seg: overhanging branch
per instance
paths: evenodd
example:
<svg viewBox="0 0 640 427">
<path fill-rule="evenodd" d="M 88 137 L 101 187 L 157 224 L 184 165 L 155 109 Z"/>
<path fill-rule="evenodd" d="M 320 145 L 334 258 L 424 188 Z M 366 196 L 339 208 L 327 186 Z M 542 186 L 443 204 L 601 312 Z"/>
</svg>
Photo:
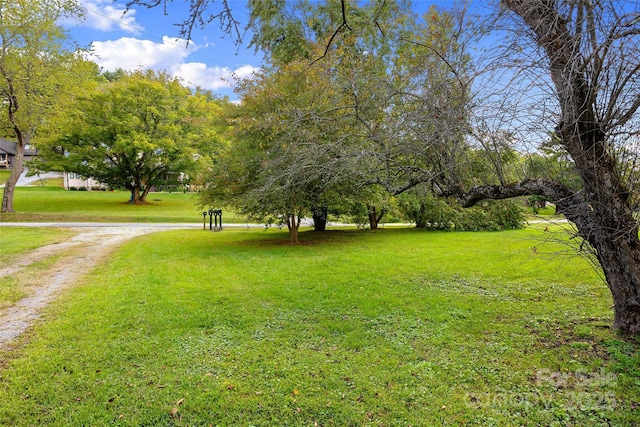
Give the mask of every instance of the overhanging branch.
<svg viewBox="0 0 640 427">
<path fill-rule="evenodd" d="M 523 181 L 504 185 L 485 185 L 475 187 L 464 193 L 458 197 L 460 204 L 464 207 L 470 207 L 485 199 L 494 199 L 492 200 L 506 199 L 530 195 L 539 195 L 544 196 L 555 203 L 559 213 L 569 214 L 569 207 L 575 207 L 585 202 L 579 196 L 579 195 L 564 185 L 556 181 L 536 179 L 528 179 Z"/>
<path fill-rule="evenodd" d="M 575 192 L 559 182 L 549 180 L 530 179 L 506 185 L 487 185 L 475 187 L 457 198 L 463 207 L 470 207 L 485 199 L 498 200 L 530 195 L 536 195 L 545 196 L 556 205 L 556 212 L 564 215 L 566 219 L 574 223 L 579 231 L 580 236 L 586 240 L 591 246 L 595 247 L 594 231 L 598 224 L 593 210 L 583 198 L 579 192 Z"/>
</svg>

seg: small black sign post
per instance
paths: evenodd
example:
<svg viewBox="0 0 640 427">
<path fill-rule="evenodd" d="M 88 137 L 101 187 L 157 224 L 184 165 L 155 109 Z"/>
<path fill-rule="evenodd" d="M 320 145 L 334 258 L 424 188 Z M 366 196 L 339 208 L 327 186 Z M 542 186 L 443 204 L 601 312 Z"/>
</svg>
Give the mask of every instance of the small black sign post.
<svg viewBox="0 0 640 427">
<path fill-rule="evenodd" d="M 222 231 L 222 209 L 215 209 L 211 208 L 207 211 L 202 211 L 203 217 L 203 229 L 206 230 L 206 220 L 208 214 L 209 216 L 209 230 L 216 231 Z"/>
<path fill-rule="evenodd" d="M 222 210 L 218 209 L 216 210 L 213 211 L 213 212 L 215 216 L 215 226 L 214 230 L 217 231 L 221 231 L 222 229 Z"/>
</svg>

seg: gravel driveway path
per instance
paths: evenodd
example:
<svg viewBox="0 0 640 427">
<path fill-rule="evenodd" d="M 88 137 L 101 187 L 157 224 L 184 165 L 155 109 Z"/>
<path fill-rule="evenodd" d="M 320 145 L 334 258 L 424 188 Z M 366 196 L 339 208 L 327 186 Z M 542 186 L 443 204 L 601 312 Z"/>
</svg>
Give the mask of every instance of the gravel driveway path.
<svg viewBox="0 0 640 427">
<path fill-rule="evenodd" d="M 42 311 L 61 291 L 69 287 L 79 279 L 91 271 L 91 266 L 95 266 L 105 258 L 122 243 L 137 236 L 168 229 L 166 226 L 155 226 L 151 224 L 140 226 L 116 226 L 69 228 L 79 232 L 75 236 L 64 242 L 43 246 L 29 253 L 11 265 L 0 269 L 0 278 L 20 272 L 33 263 L 54 255 L 59 255 L 74 249 L 83 249 L 72 256 L 61 256 L 53 266 L 43 273 L 39 272 L 35 280 L 34 292 L 8 308 L 0 309 L 0 350 L 8 347 L 13 340 L 19 336 L 39 318 Z M 174 228 L 183 228 L 178 225 Z"/>
</svg>

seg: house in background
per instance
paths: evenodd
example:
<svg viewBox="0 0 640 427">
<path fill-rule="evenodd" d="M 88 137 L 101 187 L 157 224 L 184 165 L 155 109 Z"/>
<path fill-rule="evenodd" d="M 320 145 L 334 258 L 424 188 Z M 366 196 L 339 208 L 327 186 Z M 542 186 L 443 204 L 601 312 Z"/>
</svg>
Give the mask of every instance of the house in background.
<svg viewBox="0 0 640 427">
<path fill-rule="evenodd" d="M 14 163 L 16 155 L 17 149 L 17 143 L 0 137 L 0 169 L 11 169 Z M 24 152 L 24 161 L 25 163 L 29 161 L 37 155 L 36 151 L 31 149 L 27 145 Z"/>
<path fill-rule="evenodd" d="M 84 177 L 75 173 L 64 172 L 63 177 L 64 189 L 69 190 L 81 189 L 84 190 L 101 190 L 107 187 L 103 184 L 90 178 Z M 17 142 L 0 138 L 0 170 L 6 169 L 10 171 L 15 161 L 17 146 Z M 23 173 L 26 177 L 27 171 L 27 163 L 38 155 L 36 150 L 32 150 L 28 145 L 24 152 L 24 160 L 25 170 Z"/>
<path fill-rule="evenodd" d="M 63 172 L 63 179 L 64 189 L 69 190 L 103 190 L 107 187 L 103 184 L 91 178 L 87 178 L 76 173 L 70 172 Z"/>
</svg>

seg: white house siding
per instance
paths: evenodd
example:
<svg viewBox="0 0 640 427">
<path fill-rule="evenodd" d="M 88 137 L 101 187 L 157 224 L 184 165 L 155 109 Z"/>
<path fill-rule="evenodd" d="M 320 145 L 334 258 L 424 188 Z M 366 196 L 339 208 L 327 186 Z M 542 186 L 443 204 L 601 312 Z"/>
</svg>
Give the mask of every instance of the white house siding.
<svg viewBox="0 0 640 427">
<path fill-rule="evenodd" d="M 88 190 L 97 189 L 101 189 L 105 188 L 105 185 L 101 183 L 90 178 L 87 178 L 75 173 L 70 173 L 64 172 L 64 187 L 66 190 L 75 189 L 84 189 Z"/>
</svg>

